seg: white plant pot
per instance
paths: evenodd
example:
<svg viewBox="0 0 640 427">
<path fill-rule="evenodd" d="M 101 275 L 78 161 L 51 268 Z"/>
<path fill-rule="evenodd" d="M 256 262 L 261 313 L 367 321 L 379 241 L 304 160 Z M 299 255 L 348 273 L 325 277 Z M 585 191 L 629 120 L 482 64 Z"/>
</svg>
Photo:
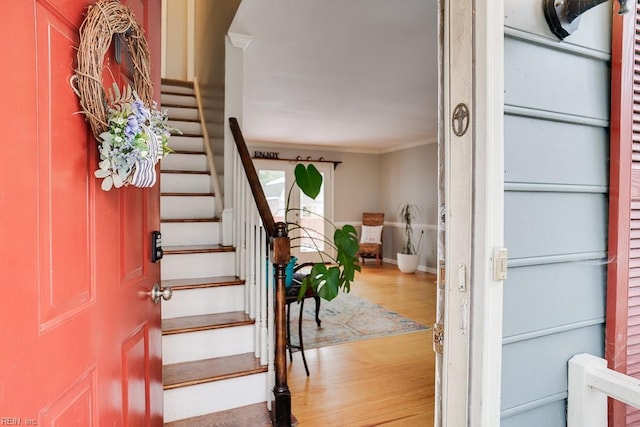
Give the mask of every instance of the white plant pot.
<svg viewBox="0 0 640 427">
<path fill-rule="evenodd" d="M 400 271 L 404 273 L 413 273 L 417 270 L 418 264 L 418 254 L 413 254 L 411 255 L 407 254 L 397 253 L 397 265 Z"/>
</svg>

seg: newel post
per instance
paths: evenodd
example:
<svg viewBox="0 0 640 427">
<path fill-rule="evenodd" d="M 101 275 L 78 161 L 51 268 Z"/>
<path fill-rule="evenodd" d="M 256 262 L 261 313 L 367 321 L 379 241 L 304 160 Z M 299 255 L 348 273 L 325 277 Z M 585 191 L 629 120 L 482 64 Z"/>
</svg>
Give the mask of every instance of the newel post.
<svg viewBox="0 0 640 427">
<path fill-rule="evenodd" d="M 272 242 L 271 260 L 275 269 L 275 373 L 276 377 L 273 391 L 275 399 L 272 412 L 273 425 L 277 427 L 291 427 L 291 397 L 287 382 L 286 351 L 285 282 L 285 269 L 290 257 L 290 240 L 287 234 L 286 224 L 278 221 L 275 225 L 275 235 Z"/>
</svg>

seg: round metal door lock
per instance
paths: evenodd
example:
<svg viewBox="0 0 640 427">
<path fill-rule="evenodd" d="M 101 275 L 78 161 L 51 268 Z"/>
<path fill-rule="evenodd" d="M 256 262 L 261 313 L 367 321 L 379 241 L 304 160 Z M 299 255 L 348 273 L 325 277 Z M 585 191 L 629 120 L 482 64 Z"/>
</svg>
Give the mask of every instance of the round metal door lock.
<svg viewBox="0 0 640 427">
<path fill-rule="evenodd" d="M 160 301 L 161 298 L 167 301 L 171 299 L 172 295 L 172 288 L 161 288 L 158 283 L 155 283 L 150 291 L 146 293 L 151 297 L 152 302 L 156 304 Z"/>
</svg>

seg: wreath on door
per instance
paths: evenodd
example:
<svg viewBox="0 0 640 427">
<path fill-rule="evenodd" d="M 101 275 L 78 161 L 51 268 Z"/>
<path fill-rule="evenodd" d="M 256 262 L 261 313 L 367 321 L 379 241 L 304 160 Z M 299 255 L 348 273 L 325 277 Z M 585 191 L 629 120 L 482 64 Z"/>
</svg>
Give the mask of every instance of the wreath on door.
<svg viewBox="0 0 640 427">
<path fill-rule="evenodd" d="M 168 138 L 173 130 L 167 123 L 167 111 L 160 111 L 153 99 L 153 87 L 150 76 L 150 54 L 144 32 L 131 9 L 115 0 L 99 0 L 88 8 L 85 18 L 80 28 L 80 42 L 77 55 L 77 67 L 71 79 L 72 88 L 79 98 L 81 110 L 99 143 L 100 161 L 94 176 L 103 179 L 102 189 L 106 191 L 128 185 L 140 187 L 152 187 L 156 181 L 155 164 L 165 155 L 171 151 L 167 145 Z M 107 92 L 103 87 L 104 57 L 115 37 L 120 37 L 127 46 L 133 68 L 133 88 L 126 84 L 121 90 L 115 82 Z"/>
</svg>

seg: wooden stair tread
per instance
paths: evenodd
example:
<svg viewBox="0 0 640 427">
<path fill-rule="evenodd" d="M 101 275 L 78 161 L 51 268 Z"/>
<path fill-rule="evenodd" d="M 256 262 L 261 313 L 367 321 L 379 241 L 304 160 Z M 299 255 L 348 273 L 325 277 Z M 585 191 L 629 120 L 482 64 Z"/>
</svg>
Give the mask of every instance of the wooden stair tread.
<svg viewBox="0 0 640 427">
<path fill-rule="evenodd" d="M 183 105 L 168 103 L 164 103 L 162 106 L 163 109 L 170 109 L 193 110 L 198 110 L 198 106 L 188 105 Z M 199 121 L 199 119 L 187 118 L 182 118 L 172 117 L 170 110 L 167 118 L 170 120 L 177 121 Z M 179 95 L 192 96 L 188 94 L 171 93 L 165 93 L 171 95 Z"/>
<path fill-rule="evenodd" d="M 220 276 L 218 277 L 192 278 L 190 279 L 174 279 L 162 280 L 162 287 L 169 287 L 175 290 L 182 290 L 200 288 L 243 285 L 245 281 L 235 276 Z"/>
<path fill-rule="evenodd" d="M 220 218 L 216 217 L 212 217 L 208 218 L 203 218 L 181 219 L 161 219 L 161 223 L 184 223 L 205 222 L 220 222 Z"/>
<path fill-rule="evenodd" d="M 181 363 L 163 366 L 163 381 L 165 390 L 194 385 L 220 380 L 235 378 L 260 373 L 267 372 L 267 366 L 262 366 L 258 358 L 257 359 L 253 352 L 236 355 Z"/>
<path fill-rule="evenodd" d="M 199 171 L 179 170 L 165 170 L 161 169 L 161 173 L 172 174 L 187 174 L 191 175 L 196 174 L 206 175 L 210 175 L 210 171 Z"/>
<path fill-rule="evenodd" d="M 169 102 L 164 102 L 166 103 L 162 103 L 162 108 L 176 108 L 193 109 L 197 109 L 198 107 L 197 106 L 176 104 Z M 191 96 L 193 95 L 185 94 L 169 94 L 172 95 L 176 95 Z M 185 135 L 181 135 L 175 134 L 172 136 L 183 136 Z"/>
<path fill-rule="evenodd" d="M 170 246 L 164 247 L 164 254 L 181 254 L 204 253 L 227 252 L 231 252 L 235 251 L 235 248 L 231 246 L 223 246 L 218 244 L 208 245 L 197 245 L 175 246 Z"/>
<path fill-rule="evenodd" d="M 200 119 L 184 118 L 176 118 L 168 117 L 168 120 L 172 122 L 176 122 L 193 123 L 200 123 Z"/>
<path fill-rule="evenodd" d="M 161 84 L 177 86 L 181 86 L 191 88 L 195 87 L 194 86 L 192 81 L 181 80 L 177 79 L 166 78 L 162 78 L 161 80 Z"/>
<path fill-rule="evenodd" d="M 161 193 L 161 196 L 182 197 L 192 196 L 193 197 L 211 197 L 216 195 L 212 192 L 198 193 L 179 193 L 175 192 L 171 193 L 167 192 L 168 193 Z"/>
<path fill-rule="evenodd" d="M 254 324 L 255 320 L 251 319 L 244 311 L 235 311 L 231 312 L 199 315 L 174 318 L 162 320 L 162 335 L 168 335 L 209 330 L 237 326 L 241 326 Z"/>
<path fill-rule="evenodd" d="M 197 151 L 179 150 L 174 150 L 174 152 L 170 154 L 194 155 L 205 155 L 207 154 L 203 151 Z"/>
<path fill-rule="evenodd" d="M 179 91 L 175 91 L 175 89 L 171 88 L 164 88 L 161 93 L 163 95 L 172 95 L 183 96 L 187 97 L 194 98 L 196 97 L 195 93 L 186 93 Z"/>
<path fill-rule="evenodd" d="M 266 402 L 249 405 L 232 409 L 167 423 L 163 427 L 245 427 L 249 426 L 254 427 L 272 427 L 271 415 L 266 406 Z M 292 426 L 298 425 L 297 419 L 292 415 Z"/>
<path fill-rule="evenodd" d="M 178 138 L 176 137 L 185 138 L 198 138 L 202 139 L 203 137 L 202 135 L 188 134 L 187 135 L 183 134 L 176 134 L 171 136 L 173 137 L 171 138 Z"/>
</svg>

